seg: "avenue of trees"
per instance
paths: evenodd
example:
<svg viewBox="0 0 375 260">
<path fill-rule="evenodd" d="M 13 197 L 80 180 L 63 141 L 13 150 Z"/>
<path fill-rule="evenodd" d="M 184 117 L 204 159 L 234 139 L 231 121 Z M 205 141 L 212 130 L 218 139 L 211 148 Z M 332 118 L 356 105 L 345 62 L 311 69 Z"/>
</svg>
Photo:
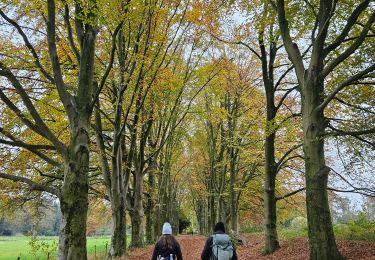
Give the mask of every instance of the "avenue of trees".
<svg viewBox="0 0 375 260">
<path fill-rule="evenodd" d="M 142 247 L 155 242 L 165 221 L 169 221 L 176 232 L 182 215 L 196 218 L 198 233 L 209 234 L 217 221 L 224 221 L 233 236 L 238 236 L 241 228 L 249 219 L 264 224 L 265 236 L 264 254 L 271 254 L 280 247 L 277 229 L 280 223 L 294 217 L 297 210 L 307 215 L 310 259 L 343 259 L 336 245 L 329 203 L 331 193 L 354 192 L 370 197 L 375 197 L 374 178 L 367 169 L 373 169 L 375 138 L 375 3 L 371 0 L 307 0 L 303 1 L 281 0 L 231 1 L 147 0 L 46 0 L 0 0 L 0 205 L 2 213 L 16 211 L 25 205 L 38 210 L 46 200 L 53 206 L 54 218 L 60 223 L 58 259 L 87 259 L 86 236 L 91 233 L 90 220 L 97 204 L 111 212 L 111 242 L 107 259 L 125 256 L 128 247 Z"/>
</svg>

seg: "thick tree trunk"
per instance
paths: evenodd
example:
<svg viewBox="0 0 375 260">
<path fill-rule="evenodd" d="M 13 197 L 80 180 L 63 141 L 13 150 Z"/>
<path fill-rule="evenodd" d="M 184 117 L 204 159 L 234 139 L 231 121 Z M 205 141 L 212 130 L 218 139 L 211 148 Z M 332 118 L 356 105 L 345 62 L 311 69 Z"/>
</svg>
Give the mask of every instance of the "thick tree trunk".
<svg viewBox="0 0 375 260">
<path fill-rule="evenodd" d="M 88 132 L 81 126 L 72 139 L 68 149 L 67 160 L 65 163 L 64 183 L 62 189 L 60 200 L 60 204 L 62 216 L 62 220 L 59 241 L 59 247 L 58 260 L 66 260 L 87 259 L 86 244 L 86 225 L 88 206 L 88 173 L 89 167 Z"/>
<path fill-rule="evenodd" d="M 132 226 L 132 238 L 131 247 L 139 248 L 144 246 L 144 236 L 143 213 L 142 214 L 141 211 L 143 212 L 143 208 L 140 212 L 139 210 L 130 213 L 131 222 Z"/>
<path fill-rule="evenodd" d="M 107 259 L 110 259 L 124 256 L 126 252 L 126 238 L 127 240 L 126 231 L 126 217 L 125 204 L 124 199 L 121 198 L 123 194 L 118 194 L 118 198 L 116 199 L 112 197 L 111 199 L 112 219 L 112 230 L 111 243 L 111 247 L 108 253 Z"/>
<path fill-rule="evenodd" d="M 302 109 L 303 121 L 304 141 L 303 145 L 305 157 L 306 193 L 306 200 L 307 212 L 310 255 L 310 260 L 330 260 L 343 259 L 337 248 L 333 231 L 327 192 L 327 185 L 329 169 L 325 164 L 324 149 L 324 140 L 322 136 L 325 126 L 323 112 L 316 109 L 321 101 L 321 93 L 323 93 L 323 80 L 319 81 L 317 76 L 307 78 L 302 94 Z"/>
<path fill-rule="evenodd" d="M 113 134 L 114 138 L 111 160 L 112 166 L 112 170 L 110 173 L 110 185 L 107 185 L 107 190 L 110 195 L 112 215 L 112 226 L 111 247 L 106 258 L 109 259 L 125 256 L 127 244 L 126 223 L 126 201 L 125 197 L 127 193 L 127 189 L 128 185 L 126 175 L 123 170 L 124 148 L 122 137 L 123 134 L 121 126 L 122 122 L 123 97 L 125 88 L 124 83 L 124 53 L 123 32 L 120 28 L 118 36 L 118 45 L 119 47 L 118 58 L 120 66 L 119 83 L 116 98 L 117 96 L 115 111 L 115 126 Z M 103 147 L 103 151 L 105 152 L 105 148 Z"/>
</svg>

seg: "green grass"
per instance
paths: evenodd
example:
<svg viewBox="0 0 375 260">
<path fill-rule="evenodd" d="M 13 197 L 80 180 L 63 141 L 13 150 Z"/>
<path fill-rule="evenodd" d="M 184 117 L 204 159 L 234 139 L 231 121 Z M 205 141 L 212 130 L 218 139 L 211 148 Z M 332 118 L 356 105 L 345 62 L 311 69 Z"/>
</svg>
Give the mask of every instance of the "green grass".
<svg viewBox="0 0 375 260">
<path fill-rule="evenodd" d="M 8 237 L 0 236 L 0 260 L 9 260 L 16 259 L 19 255 L 21 260 L 47 259 L 48 250 L 50 254 L 51 259 L 55 259 L 57 252 L 57 247 L 58 237 L 39 237 L 37 241 L 36 245 L 42 245 L 37 251 L 35 256 L 33 255 L 32 248 L 30 244 L 31 238 L 26 236 L 18 236 Z M 95 251 L 95 245 L 97 254 L 105 253 L 106 243 L 108 244 L 108 250 L 110 243 L 110 236 L 105 236 L 101 237 L 87 237 L 87 246 L 88 254 L 93 256 Z"/>
</svg>

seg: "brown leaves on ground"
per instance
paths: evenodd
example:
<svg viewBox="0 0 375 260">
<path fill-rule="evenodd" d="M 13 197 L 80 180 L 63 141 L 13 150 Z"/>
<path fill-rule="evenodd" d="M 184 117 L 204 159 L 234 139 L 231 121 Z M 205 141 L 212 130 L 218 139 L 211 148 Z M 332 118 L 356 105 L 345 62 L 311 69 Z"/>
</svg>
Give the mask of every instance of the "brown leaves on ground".
<svg viewBox="0 0 375 260">
<path fill-rule="evenodd" d="M 245 234 L 241 236 L 245 241 L 245 245 L 237 247 L 238 259 L 242 260 L 257 259 L 284 259 L 303 260 L 308 259 L 308 243 L 306 238 L 302 238 L 286 241 L 281 241 L 281 249 L 278 250 L 271 255 L 265 256 L 260 255 L 263 245 L 263 238 L 261 235 Z M 375 260 L 375 241 L 341 241 L 337 241 L 340 252 L 345 256 L 347 260 Z M 183 256 L 185 260 L 200 260 L 200 255 L 206 241 L 206 237 L 202 236 L 181 235 L 177 237 L 182 249 Z M 129 252 L 129 256 L 122 260 L 137 260 L 150 259 L 152 254 L 153 246 L 149 246 L 141 249 L 134 249 Z"/>
</svg>

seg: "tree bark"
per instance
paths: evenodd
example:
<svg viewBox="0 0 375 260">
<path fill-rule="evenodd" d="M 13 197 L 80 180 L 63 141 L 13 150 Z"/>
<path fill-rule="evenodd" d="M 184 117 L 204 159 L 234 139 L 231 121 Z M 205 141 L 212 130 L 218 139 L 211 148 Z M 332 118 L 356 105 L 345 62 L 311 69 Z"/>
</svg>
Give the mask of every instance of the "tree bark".
<svg viewBox="0 0 375 260">
<path fill-rule="evenodd" d="M 111 247 L 106 258 L 110 259 L 118 257 L 124 256 L 126 252 L 126 238 L 127 240 L 126 231 L 126 225 L 125 206 L 124 202 L 120 198 L 116 203 L 112 203 L 112 226 Z"/>
<path fill-rule="evenodd" d="M 86 225 L 88 206 L 88 183 L 89 153 L 88 146 L 89 138 L 87 128 L 81 126 L 76 130 L 74 135 L 68 148 L 68 152 L 67 159 L 65 163 L 65 167 L 64 182 L 62 188 L 60 199 L 60 204 L 62 216 L 62 220 L 59 241 L 59 248 L 58 259 L 64 260 L 67 259 L 87 259 L 86 244 Z"/>
<path fill-rule="evenodd" d="M 323 90 L 323 80 L 318 77 L 313 71 L 307 78 L 302 93 L 302 109 L 304 138 L 303 146 L 305 158 L 306 194 L 306 200 L 310 254 L 310 259 L 330 259 L 335 260 L 344 259 L 338 251 L 333 230 L 331 217 L 328 200 L 327 189 L 327 185 L 329 169 L 325 164 L 324 149 L 324 139 L 321 137 L 324 132 L 325 126 L 323 111 L 316 109 L 321 102 Z"/>
<path fill-rule="evenodd" d="M 275 158 L 275 140 L 276 134 L 275 123 L 277 111 L 275 104 L 274 70 L 274 63 L 277 52 L 276 42 L 272 41 L 270 44 L 269 60 L 267 54 L 264 43 L 264 32 L 261 30 L 259 37 L 259 44 L 261 52 L 262 73 L 264 86 L 266 94 L 266 120 L 265 155 L 265 172 L 264 195 L 264 211 L 265 233 L 265 245 L 263 253 L 268 254 L 272 253 L 280 247 L 278 240 L 277 227 L 277 213 L 275 192 L 275 188 L 277 169 Z M 271 34 L 270 38 L 273 38 L 272 29 L 270 33 Z"/>
<path fill-rule="evenodd" d="M 266 135 L 265 146 L 265 173 L 264 196 L 265 236 L 265 241 L 264 254 L 269 254 L 280 248 L 278 240 L 277 227 L 277 215 L 276 206 L 275 187 L 277 168 L 276 170 L 275 153 L 275 133 L 273 132 Z M 267 103 L 267 122 L 272 122 L 276 116 L 273 110 L 273 100 L 271 106 Z M 268 132 L 269 130 L 265 131 Z"/>
<path fill-rule="evenodd" d="M 150 163 L 154 166 L 150 166 L 151 170 L 149 171 L 148 182 L 148 190 L 149 196 L 147 201 L 146 212 L 146 240 L 148 244 L 151 244 L 155 242 L 156 235 L 154 221 L 155 223 L 155 206 L 154 199 L 155 181 L 154 171 L 156 171 L 156 165 L 154 165 L 154 160 Z"/>
<path fill-rule="evenodd" d="M 122 159 L 121 161 L 122 155 L 121 150 L 117 150 L 116 156 L 112 158 L 111 186 L 110 190 L 110 194 L 112 217 L 112 226 L 111 247 L 106 258 L 109 259 L 125 256 L 126 252 L 126 210 L 125 191 L 124 185 L 122 167 L 121 168 Z M 114 149 L 121 149 L 121 145 L 120 145 Z"/>
<path fill-rule="evenodd" d="M 144 218 L 143 195 L 143 174 L 140 172 L 138 172 L 134 174 L 134 205 L 130 214 L 132 225 L 132 239 L 131 246 L 134 247 L 144 247 Z"/>
</svg>

